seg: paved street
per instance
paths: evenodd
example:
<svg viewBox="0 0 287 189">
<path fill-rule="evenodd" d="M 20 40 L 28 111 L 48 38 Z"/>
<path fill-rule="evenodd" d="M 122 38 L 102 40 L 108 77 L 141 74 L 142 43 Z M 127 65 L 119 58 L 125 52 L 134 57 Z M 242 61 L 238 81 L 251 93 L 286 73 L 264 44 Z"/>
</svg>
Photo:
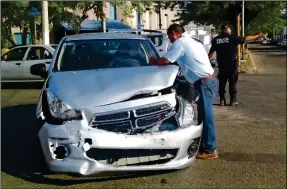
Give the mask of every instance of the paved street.
<svg viewBox="0 0 287 189">
<path fill-rule="evenodd" d="M 2 89 L 2 110 L 2 131 L 1 148 L 2 187 L 23 188 L 53 188 L 65 186 L 71 188 L 260 188 L 281 188 L 286 187 L 286 52 L 276 51 L 255 45 L 253 49 L 253 55 L 259 74 L 244 74 L 239 76 L 238 99 L 241 105 L 237 107 L 222 107 L 215 105 L 216 120 L 218 139 L 218 151 L 221 158 L 212 161 L 204 160 L 198 160 L 190 167 L 184 170 L 166 173 L 144 173 L 136 175 L 121 175 L 117 177 L 115 173 L 109 178 L 102 178 L 93 176 L 83 177 L 77 177 L 73 175 L 48 173 L 43 171 L 41 155 L 36 145 L 38 129 L 34 118 L 36 109 L 35 104 L 40 92 L 37 86 L 32 86 L 37 89 L 31 89 L 26 85 L 13 86 L 9 85 Z M 217 98 L 215 104 L 219 103 Z"/>
</svg>

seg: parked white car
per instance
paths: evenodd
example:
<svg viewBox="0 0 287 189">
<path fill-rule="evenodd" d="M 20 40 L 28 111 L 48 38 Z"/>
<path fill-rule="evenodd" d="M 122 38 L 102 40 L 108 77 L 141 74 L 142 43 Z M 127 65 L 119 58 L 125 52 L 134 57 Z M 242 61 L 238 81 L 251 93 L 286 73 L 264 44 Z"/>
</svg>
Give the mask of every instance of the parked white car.
<svg viewBox="0 0 287 189">
<path fill-rule="evenodd" d="M 286 47 L 287 45 L 287 39 L 282 39 L 284 40 L 281 40 L 278 44 L 279 47 Z"/>
<path fill-rule="evenodd" d="M 35 64 L 41 63 L 45 64 L 47 71 L 54 53 L 55 49 L 48 45 L 27 45 L 25 46 L 17 46 L 12 48 L 1 56 L 1 81 L 3 82 L 36 81 L 43 81 L 43 77 L 32 75 L 30 72 L 30 67 Z"/>
<path fill-rule="evenodd" d="M 48 72 L 43 63 L 32 66 L 31 73 L 46 78 L 37 107 L 37 117 L 41 124 L 38 136 L 44 156 L 50 170 L 57 172 L 68 172 L 86 175 L 109 171 L 139 171 L 181 169 L 187 167 L 195 160 L 199 145 L 202 131 L 202 122 L 197 120 L 195 101 L 199 100 L 193 89 L 178 76 L 179 67 L 175 65 L 163 66 L 156 66 L 149 64 L 149 57 L 159 55 L 151 41 L 140 35 L 129 34 L 89 33 L 64 37 L 56 51 Z"/>
<path fill-rule="evenodd" d="M 147 37 L 152 41 L 155 46 L 161 57 L 167 52 L 167 50 L 171 45 L 171 43 L 169 39 L 168 40 L 168 35 L 165 33 L 153 33 L 151 34 L 142 34 L 142 35 Z"/>
</svg>

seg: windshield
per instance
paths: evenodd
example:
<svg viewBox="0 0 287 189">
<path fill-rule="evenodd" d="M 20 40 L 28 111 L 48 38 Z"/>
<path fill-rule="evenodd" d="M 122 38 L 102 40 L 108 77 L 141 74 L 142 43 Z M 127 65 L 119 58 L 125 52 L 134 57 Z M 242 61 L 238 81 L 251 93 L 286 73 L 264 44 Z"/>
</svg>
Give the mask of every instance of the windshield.
<svg viewBox="0 0 287 189">
<path fill-rule="evenodd" d="M 124 39 L 105 39 L 101 40 L 85 40 L 73 41 L 65 42 L 61 48 L 59 57 L 57 63 L 57 70 L 62 71 L 74 71 L 81 70 L 98 69 L 111 68 L 130 67 L 145 66 L 149 65 L 149 58 L 152 56 L 158 56 L 156 51 L 148 40 Z"/>
</svg>

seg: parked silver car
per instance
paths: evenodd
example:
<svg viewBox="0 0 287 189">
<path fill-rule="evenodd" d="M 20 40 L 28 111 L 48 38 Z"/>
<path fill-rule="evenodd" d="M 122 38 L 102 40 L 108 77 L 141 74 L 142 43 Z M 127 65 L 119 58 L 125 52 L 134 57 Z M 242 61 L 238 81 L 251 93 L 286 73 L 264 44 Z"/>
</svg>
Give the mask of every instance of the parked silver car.
<svg viewBox="0 0 287 189">
<path fill-rule="evenodd" d="M 30 72 L 30 67 L 35 64 L 41 63 L 45 64 L 47 70 L 48 70 L 54 51 L 56 50 L 49 45 L 28 45 L 24 46 L 17 46 L 12 48 L 1 56 L 1 82 L 35 81 L 43 81 L 43 77 L 32 75 Z"/>
<path fill-rule="evenodd" d="M 38 134 L 44 157 L 50 169 L 55 172 L 69 172 L 87 175 L 109 171 L 134 171 L 180 169 L 187 167 L 195 160 L 200 141 L 203 123 L 197 120 L 196 101 L 199 97 L 188 84 L 184 83 L 184 79 L 178 77 L 179 67 L 175 65 L 165 66 L 154 66 L 149 64 L 149 57 L 159 55 L 154 46 L 148 39 L 140 35 L 128 34 L 121 34 L 99 33 L 97 34 L 82 34 L 65 37 L 59 44 L 52 61 L 48 72 L 45 71 L 45 64 L 32 65 L 31 73 L 46 78 L 37 107 L 37 117 L 41 124 L 40 130 Z"/>
</svg>

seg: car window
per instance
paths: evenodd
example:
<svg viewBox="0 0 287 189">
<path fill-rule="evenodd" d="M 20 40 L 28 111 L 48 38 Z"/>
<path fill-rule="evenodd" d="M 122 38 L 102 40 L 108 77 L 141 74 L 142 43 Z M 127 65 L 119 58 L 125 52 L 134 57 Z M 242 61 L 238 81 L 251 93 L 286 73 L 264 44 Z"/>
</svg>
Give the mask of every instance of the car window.
<svg viewBox="0 0 287 189">
<path fill-rule="evenodd" d="M 157 36 L 147 36 L 153 43 L 155 46 L 161 46 L 163 42 L 163 36 L 159 35 L 155 35 Z"/>
<path fill-rule="evenodd" d="M 42 47 L 31 47 L 31 48 L 28 54 L 27 59 L 28 60 L 36 60 L 51 59 L 52 57 L 52 55 L 46 48 Z"/>
<path fill-rule="evenodd" d="M 3 55 L 2 55 L 1 59 L 4 61 L 18 61 L 23 60 L 25 54 L 27 50 L 27 47 L 21 47 L 23 48 L 18 48 L 10 50 L 10 51 Z"/>
<path fill-rule="evenodd" d="M 60 71 L 72 71 L 94 69 L 115 68 L 126 67 L 145 66 L 149 65 L 149 60 L 151 56 L 158 56 L 151 42 L 147 40 L 125 39 L 106 39 L 104 40 L 81 40 L 66 42 L 63 44 L 59 52 L 60 52 L 57 62 L 56 68 Z"/>
</svg>

